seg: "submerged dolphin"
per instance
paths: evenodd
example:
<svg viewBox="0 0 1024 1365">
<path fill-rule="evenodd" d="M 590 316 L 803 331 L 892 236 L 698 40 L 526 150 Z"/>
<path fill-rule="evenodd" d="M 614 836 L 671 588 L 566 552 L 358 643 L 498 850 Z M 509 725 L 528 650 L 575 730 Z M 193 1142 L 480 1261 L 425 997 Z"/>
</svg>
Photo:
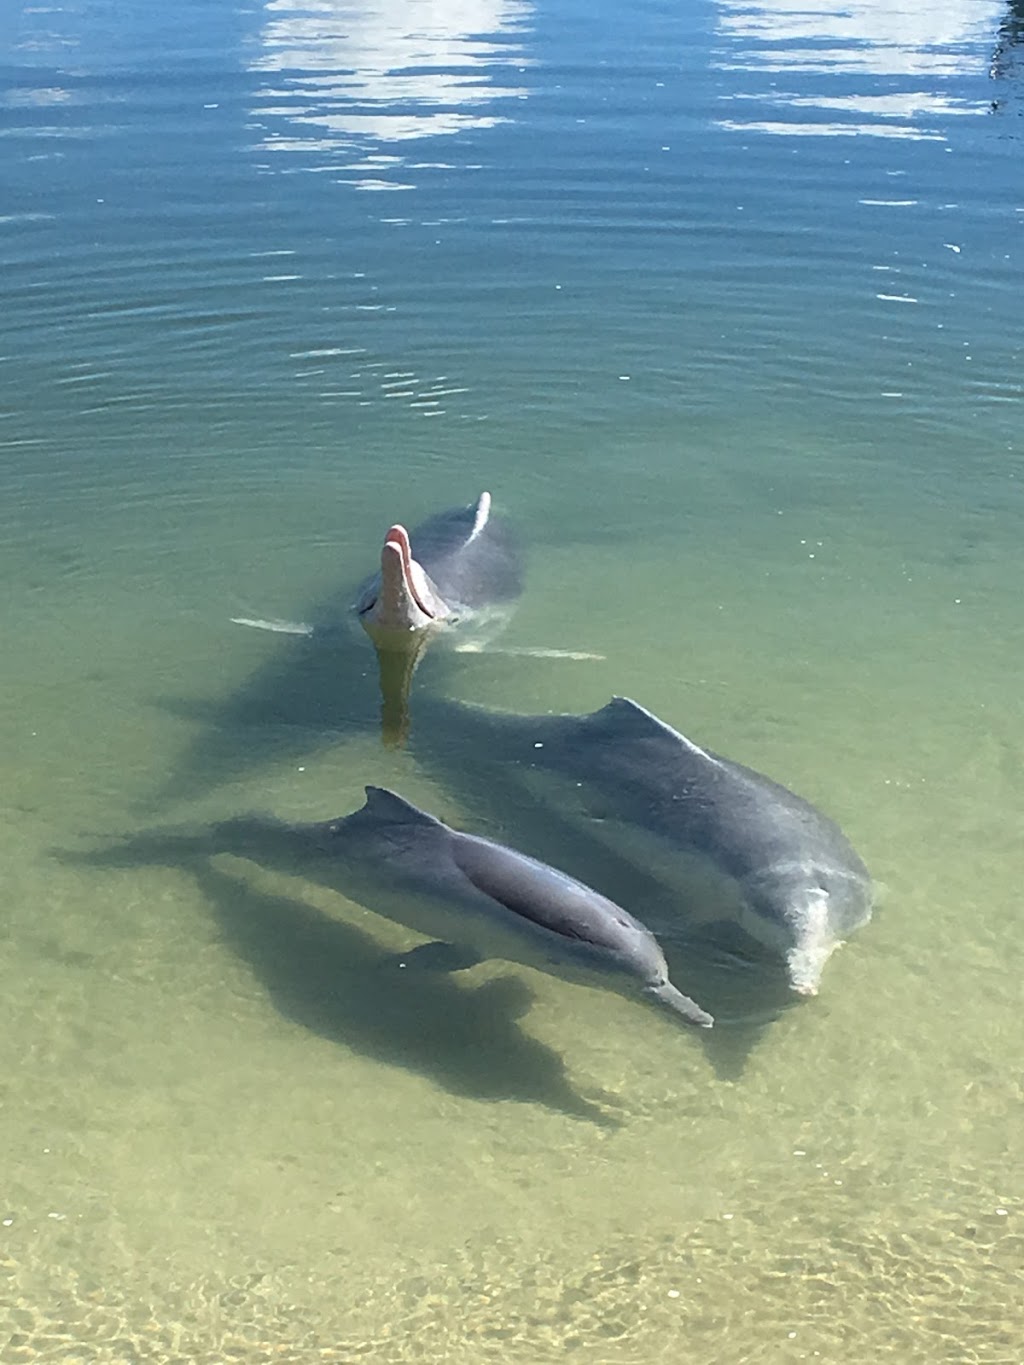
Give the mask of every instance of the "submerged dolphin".
<svg viewBox="0 0 1024 1365">
<path fill-rule="evenodd" d="M 367 786 L 365 806 L 349 816 L 315 824 L 278 826 L 265 821 L 261 825 L 269 840 L 284 834 L 294 852 L 322 854 L 339 863 L 350 882 L 371 882 L 366 904 L 420 933 L 470 953 L 461 966 L 490 957 L 519 962 L 556 974 L 626 988 L 637 986 L 693 1023 L 710 1028 L 714 1020 L 670 982 L 664 954 L 650 930 L 613 902 L 557 869 L 491 840 L 456 831 L 387 789 Z M 248 819 L 219 826 L 221 834 L 244 834 L 248 842 L 260 842 L 261 823 Z"/>
<path fill-rule="evenodd" d="M 432 699 L 416 735 L 425 749 L 443 744 L 445 762 L 494 786 L 520 778 L 530 788 L 535 777 L 564 779 L 556 797 L 562 811 L 573 809 L 645 871 L 683 896 L 683 913 L 701 910 L 694 902 L 695 871 L 711 873 L 725 911 L 719 917 L 734 919 L 743 931 L 783 959 L 791 988 L 802 995 L 816 994 L 825 962 L 848 934 L 870 920 L 873 888 L 867 869 L 838 826 L 804 799 L 752 769 L 701 748 L 632 700 L 618 697 L 591 715 L 520 716 Z"/>
</svg>

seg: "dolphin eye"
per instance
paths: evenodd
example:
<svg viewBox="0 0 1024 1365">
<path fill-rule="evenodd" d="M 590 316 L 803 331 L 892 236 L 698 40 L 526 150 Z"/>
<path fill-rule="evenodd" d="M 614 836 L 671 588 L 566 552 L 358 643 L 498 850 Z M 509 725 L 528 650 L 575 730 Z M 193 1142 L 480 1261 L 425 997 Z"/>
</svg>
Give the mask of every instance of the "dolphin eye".
<svg viewBox="0 0 1024 1365">
<path fill-rule="evenodd" d="M 373 609 L 377 602 L 377 598 L 375 596 L 373 599 L 357 609 L 357 615 L 362 616 Z"/>
</svg>

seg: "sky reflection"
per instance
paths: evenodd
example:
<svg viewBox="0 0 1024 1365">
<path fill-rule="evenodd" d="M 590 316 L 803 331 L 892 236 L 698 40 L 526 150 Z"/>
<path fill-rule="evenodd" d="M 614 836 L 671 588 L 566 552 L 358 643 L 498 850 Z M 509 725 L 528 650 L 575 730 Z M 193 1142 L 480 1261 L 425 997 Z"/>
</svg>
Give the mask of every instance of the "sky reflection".
<svg viewBox="0 0 1024 1365">
<path fill-rule="evenodd" d="M 1005 8 L 1001 0 L 899 0 L 894 4 L 886 0 L 718 0 L 716 69 L 733 73 L 748 72 L 772 77 L 767 86 L 722 97 L 731 102 L 756 101 L 762 118 L 744 108 L 717 121 L 723 128 L 791 135 L 852 136 L 944 140 L 947 119 L 990 112 L 990 98 L 952 93 L 965 81 L 984 79 L 990 71 L 993 46 Z M 799 95 L 778 86 L 776 77 L 790 72 L 805 87 Z M 821 76 L 819 91 L 807 94 L 806 81 Z"/>
<path fill-rule="evenodd" d="M 504 83 L 500 68 L 522 69 L 526 62 L 520 39 L 534 7 L 525 0 L 381 0 L 357 5 L 343 0 L 269 0 L 251 70 L 266 74 L 267 82 L 256 116 L 267 121 L 260 144 L 267 151 L 323 155 L 339 151 L 371 154 L 381 146 L 490 127 L 510 120 L 510 101 L 526 98 L 527 90 L 519 81 Z M 396 165 L 396 158 L 377 157 L 374 176 L 355 182 L 359 188 L 400 188 L 400 184 L 379 172 Z"/>
</svg>

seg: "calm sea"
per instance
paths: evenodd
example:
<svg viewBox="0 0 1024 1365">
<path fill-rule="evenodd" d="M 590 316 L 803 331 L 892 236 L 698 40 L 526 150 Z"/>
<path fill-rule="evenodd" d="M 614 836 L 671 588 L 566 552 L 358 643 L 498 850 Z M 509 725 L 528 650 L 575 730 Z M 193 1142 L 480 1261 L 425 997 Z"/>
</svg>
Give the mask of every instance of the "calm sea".
<svg viewBox="0 0 1024 1365">
<path fill-rule="evenodd" d="M 6 1362 L 420 1362 L 621 1365 L 963 1362 L 1017 1365 L 1024 1336 L 1020 855 L 1024 830 L 1024 330 L 1024 4 L 1003 0 L 596 0 L 268 0 L 6 2 L 0 21 L 0 847 L 0 1359 Z M 204 825 L 251 809 L 316 820 L 353 811 L 367 782 L 386 783 L 466 828 L 482 827 L 453 774 L 379 743 L 373 653 L 356 634 L 328 663 L 300 639 L 232 626 L 233 615 L 301 619 L 373 568 L 385 527 L 474 499 L 483 488 L 523 530 L 530 576 L 519 613 L 495 651 L 426 660 L 417 688 L 520 712 L 586 711 L 628 694 L 694 738 L 795 788 L 839 820 L 885 890 L 877 915 L 828 966 L 819 999 L 747 1013 L 739 999 L 706 1037 L 631 1001 L 494 961 L 452 976 L 390 970 L 410 935 L 313 878 L 245 857 L 118 857 L 111 846 L 143 829 Z M 546 647 L 598 658 L 533 657 Z"/>
</svg>

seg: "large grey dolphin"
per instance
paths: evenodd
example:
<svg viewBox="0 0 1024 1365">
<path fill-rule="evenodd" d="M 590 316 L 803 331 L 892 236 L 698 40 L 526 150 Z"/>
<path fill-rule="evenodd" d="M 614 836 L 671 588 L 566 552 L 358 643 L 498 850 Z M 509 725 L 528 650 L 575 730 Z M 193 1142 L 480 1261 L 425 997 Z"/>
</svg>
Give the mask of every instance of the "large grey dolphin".
<svg viewBox="0 0 1024 1365">
<path fill-rule="evenodd" d="M 247 818 L 217 828 L 237 849 L 240 835 L 257 848 L 264 839 L 280 844 L 283 835 L 294 853 L 326 856 L 343 867 L 343 883 L 375 910 L 430 938 L 451 945 L 463 954 L 460 966 L 488 958 L 519 962 L 590 984 L 608 984 L 626 993 L 637 989 L 674 1010 L 689 1022 L 710 1028 L 713 1018 L 671 984 L 665 958 L 652 932 L 618 905 L 563 872 L 494 841 L 455 830 L 388 789 L 367 786 L 365 806 L 349 816 L 318 823 L 287 825 Z"/>
<path fill-rule="evenodd" d="M 591 715 L 516 715 L 430 698 L 414 730 L 413 751 L 430 756 L 443 747 L 447 771 L 475 774 L 485 785 L 524 784 L 532 795 L 557 803 L 561 816 L 569 811 L 677 897 L 681 918 L 702 919 L 701 895 L 713 887 L 716 917 L 736 922 L 744 932 L 784 960 L 790 988 L 803 995 L 816 994 L 825 963 L 842 941 L 871 917 L 873 893 L 868 870 L 839 827 L 806 800 L 762 774 L 699 746 L 632 700 L 618 697 Z M 552 777 L 560 780 L 553 794 L 549 788 Z"/>
</svg>

